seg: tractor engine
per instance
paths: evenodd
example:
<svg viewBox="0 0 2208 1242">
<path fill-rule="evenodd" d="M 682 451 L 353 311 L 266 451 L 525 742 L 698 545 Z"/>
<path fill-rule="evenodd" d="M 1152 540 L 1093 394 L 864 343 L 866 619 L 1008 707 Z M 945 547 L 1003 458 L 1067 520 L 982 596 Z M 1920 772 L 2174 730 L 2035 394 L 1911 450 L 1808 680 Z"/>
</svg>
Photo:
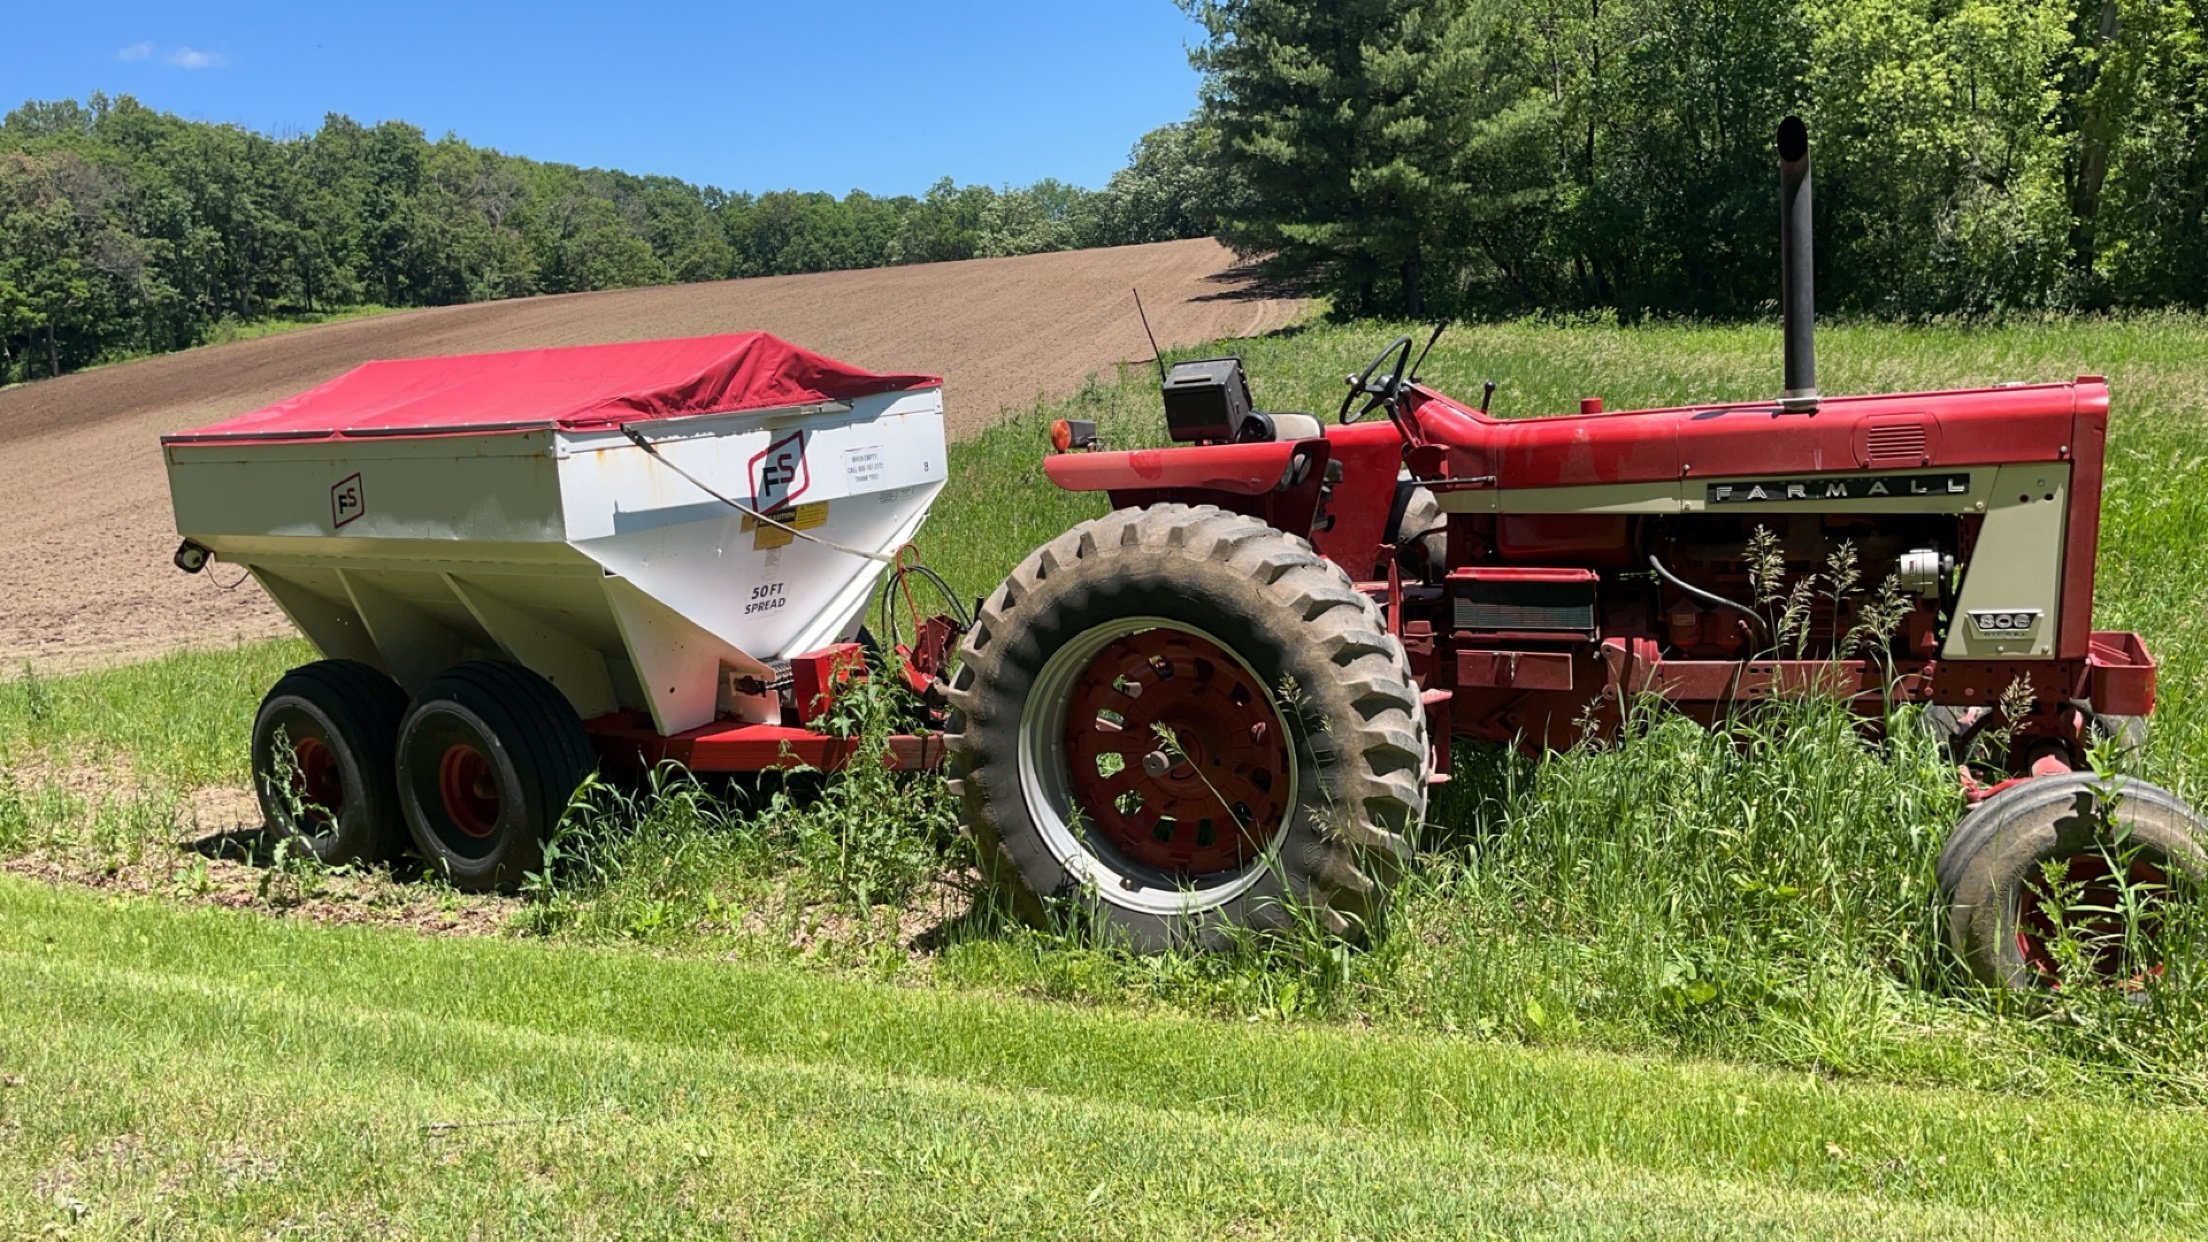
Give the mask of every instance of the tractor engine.
<svg viewBox="0 0 2208 1242">
<path fill-rule="evenodd" d="M 1926 515 L 1900 519 L 1828 514 L 1804 514 L 1753 518 L 1685 516 L 1650 523 L 1650 555 L 1676 582 L 1651 569 L 1648 591 L 1622 598 L 1606 618 L 1608 628 L 1654 633 L 1670 658 L 1734 659 L 1770 646 L 1797 658 L 1889 657 L 1922 660 L 1935 656 L 1945 628 L 1965 519 Z M 1741 605 L 1759 615 L 1755 618 L 1719 600 Z"/>
</svg>

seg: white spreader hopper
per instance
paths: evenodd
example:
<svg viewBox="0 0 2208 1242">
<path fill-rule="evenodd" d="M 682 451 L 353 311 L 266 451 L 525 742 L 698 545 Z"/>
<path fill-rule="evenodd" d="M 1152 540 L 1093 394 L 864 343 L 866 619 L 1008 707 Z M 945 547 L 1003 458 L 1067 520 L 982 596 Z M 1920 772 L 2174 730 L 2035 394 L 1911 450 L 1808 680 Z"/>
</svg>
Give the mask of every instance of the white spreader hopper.
<svg viewBox="0 0 2208 1242">
<path fill-rule="evenodd" d="M 370 363 L 285 402 L 163 439 L 178 533 L 224 561 L 245 567 L 322 654 L 380 667 L 410 692 L 466 659 L 505 658 L 547 677 L 587 720 L 625 709 L 645 711 L 665 736 L 724 720 L 778 722 L 775 662 L 851 638 L 888 559 L 917 532 L 946 477 L 940 379 L 862 371 L 760 333 L 661 341 Z"/>
</svg>

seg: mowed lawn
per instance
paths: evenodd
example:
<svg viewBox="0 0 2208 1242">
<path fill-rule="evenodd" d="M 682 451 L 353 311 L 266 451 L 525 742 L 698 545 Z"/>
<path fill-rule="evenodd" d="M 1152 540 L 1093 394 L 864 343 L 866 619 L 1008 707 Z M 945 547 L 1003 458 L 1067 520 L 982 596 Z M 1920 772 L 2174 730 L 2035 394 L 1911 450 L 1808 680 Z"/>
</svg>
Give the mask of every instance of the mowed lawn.
<svg viewBox="0 0 2208 1242">
<path fill-rule="evenodd" d="M 0 878 L 0 1234 L 134 1237 L 177 1232 L 309 1237 L 554 1235 L 1298 1237 L 1423 1233 L 1491 1237 L 1844 1235 L 1858 1237 L 2198 1236 L 2208 1223 L 2208 1121 L 2192 1113 L 1828 1082 L 1809 1076 L 1305 1027 L 1258 1026 L 1113 1012 L 586 948 L 345 929 L 99 897 Z"/>
</svg>

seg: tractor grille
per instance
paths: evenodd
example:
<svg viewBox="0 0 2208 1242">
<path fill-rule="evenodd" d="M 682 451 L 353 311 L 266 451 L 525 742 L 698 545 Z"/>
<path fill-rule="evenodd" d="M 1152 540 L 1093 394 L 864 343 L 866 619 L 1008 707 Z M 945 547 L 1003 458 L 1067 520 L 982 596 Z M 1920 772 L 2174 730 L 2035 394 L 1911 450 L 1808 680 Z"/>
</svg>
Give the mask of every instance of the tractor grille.
<svg viewBox="0 0 2208 1242">
<path fill-rule="evenodd" d="M 1464 581 L 1459 583 L 1454 605 L 1455 629 L 1480 631 L 1560 632 L 1591 635 L 1596 629 L 1594 581 L 1553 582 L 1527 581 Z"/>
<path fill-rule="evenodd" d="M 1866 453 L 1869 465 L 1915 465 L 1923 463 L 1927 456 L 1927 438 L 1924 426 L 1919 422 L 1876 424 L 1867 430 Z"/>
</svg>

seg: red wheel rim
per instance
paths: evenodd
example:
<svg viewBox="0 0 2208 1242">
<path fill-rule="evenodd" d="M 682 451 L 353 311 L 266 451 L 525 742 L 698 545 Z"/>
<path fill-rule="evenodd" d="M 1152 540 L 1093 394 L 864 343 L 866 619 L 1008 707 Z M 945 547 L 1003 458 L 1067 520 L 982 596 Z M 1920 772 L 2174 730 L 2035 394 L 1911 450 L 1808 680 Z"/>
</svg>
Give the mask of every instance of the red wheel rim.
<svg viewBox="0 0 2208 1242">
<path fill-rule="evenodd" d="M 1101 649 L 1075 679 L 1069 694 L 1064 741 L 1074 802 L 1101 837 L 1131 861 L 1166 872 L 1197 877 L 1237 869 L 1263 853 L 1278 833 L 1295 796 L 1288 740 L 1272 698 L 1250 672 L 1212 641 L 1180 630 L 1154 629 L 1118 638 Z"/>
<path fill-rule="evenodd" d="M 2151 938 L 2154 897 L 2168 886 L 2166 872 L 2148 860 L 2135 858 L 2120 877 L 2114 860 L 2099 852 L 2084 852 L 2067 858 L 2059 888 L 2071 896 L 2066 927 L 2083 943 L 2094 975 L 2107 981 L 2125 977 L 2127 935 L 2138 932 Z M 2050 909 L 2050 895 L 2042 889 L 2044 881 L 2036 876 L 2019 892 L 2016 943 L 2024 962 L 2052 986 L 2061 986 L 2061 968 L 2051 944 L 2058 937 L 2057 909 Z M 2146 890 L 2139 925 L 2128 925 L 2123 913 L 2125 888 Z M 2138 975 L 2130 975 L 2127 981 L 2137 983 Z M 2147 973 L 2157 973 L 2160 967 L 2149 967 Z"/>
<path fill-rule="evenodd" d="M 450 822 L 469 837 L 482 838 L 491 835 L 498 826 L 500 803 L 495 770 L 488 757 L 475 747 L 457 742 L 446 750 L 439 762 L 438 785 L 442 805 Z"/>
<path fill-rule="evenodd" d="M 334 751 L 324 740 L 314 737 L 302 737 L 292 742 L 291 750 L 295 773 L 294 792 L 309 819 L 317 823 L 333 822 L 343 806 L 342 770 Z"/>
</svg>

